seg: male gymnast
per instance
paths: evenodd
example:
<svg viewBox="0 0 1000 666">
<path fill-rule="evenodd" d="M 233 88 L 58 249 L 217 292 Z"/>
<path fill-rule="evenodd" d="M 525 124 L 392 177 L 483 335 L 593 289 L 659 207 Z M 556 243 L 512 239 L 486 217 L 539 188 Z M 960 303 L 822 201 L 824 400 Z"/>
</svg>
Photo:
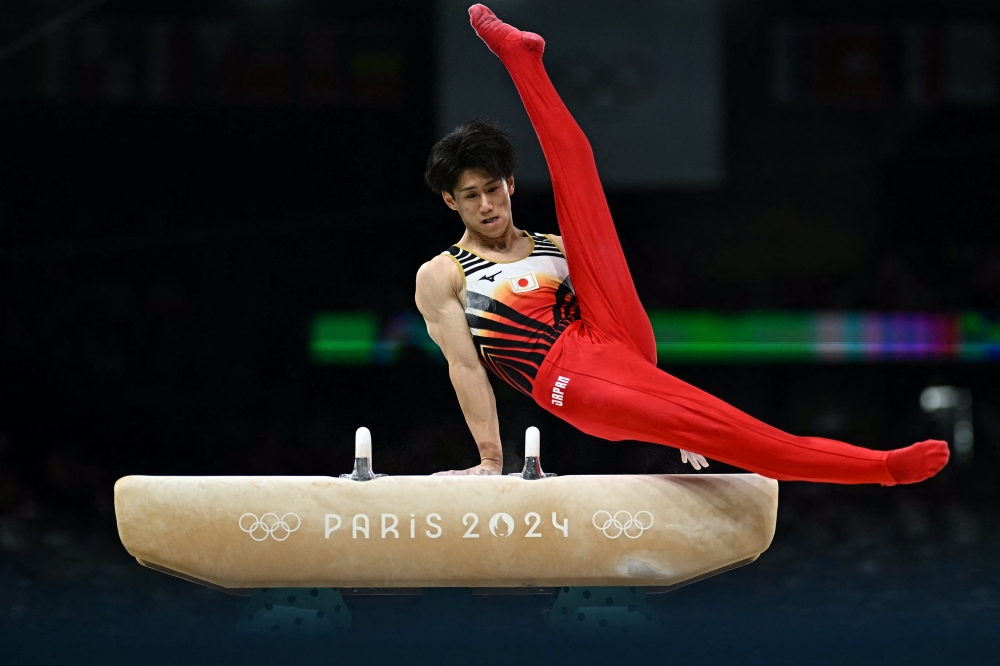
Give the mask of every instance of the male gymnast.
<svg viewBox="0 0 1000 666">
<path fill-rule="evenodd" d="M 462 220 L 466 230 L 458 243 L 420 268 L 416 279 L 416 304 L 425 319 L 430 336 L 442 348 L 463 413 L 481 454 L 480 465 L 448 474 L 501 474 L 502 451 L 494 396 L 484 367 L 536 401 L 540 406 L 584 432 L 611 441 L 630 439 L 676 447 L 696 469 L 707 464 L 705 456 L 775 479 L 851 484 L 874 483 L 885 485 L 915 483 L 933 476 L 949 461 L 947 443 L 933 439 L 892 451 L 870 450 L 830 439 L 794 436 L 766 424 L 658 369 L 652 328 L 637 295 L 605 199 L 589 142 L 558 96 L 543 67 L 544 39 L 503 23 L 483 4 L 469 9 L 473 29 L 510 72 L 542 147 L 552 179 L 560 236 L 521 231 L 513 225 L 510 198 L 514 191 L 515 152 L 502 129 L 476 120 L 459 127 L 432 147 L 425 174 L 426 182 Z"/>
</svg>

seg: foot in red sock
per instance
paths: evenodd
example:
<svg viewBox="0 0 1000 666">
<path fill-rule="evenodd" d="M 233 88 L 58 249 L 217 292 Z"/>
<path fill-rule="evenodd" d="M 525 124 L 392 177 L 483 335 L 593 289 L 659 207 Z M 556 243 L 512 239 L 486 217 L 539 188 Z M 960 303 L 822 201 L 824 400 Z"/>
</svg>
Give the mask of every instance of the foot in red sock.
<svg viewBox="0 0 1000 666">
<path fill-rule="evenodd" d="M 933 476 L 945 466 L 949 459 L 950 453 L 946 442 L 938 440 L 926 440 L 907 447 L 889 452 L 886 462 L 891 475 L 899 484 L 908 484 L 920 482 Z"/>
<path fill-rule="evenodd" d="M 529 51 L 536 53 L 540 56 L 544 52 L 545 44 L 544 39 L 535 33 L 521 31 L 499 20 L 490 9 L 479 3 L 470 7 L 469 12 L 472 25 L 478 35 L 496 55 L 503 59 L 513 45 L 517 44 Z"/>
</svg>

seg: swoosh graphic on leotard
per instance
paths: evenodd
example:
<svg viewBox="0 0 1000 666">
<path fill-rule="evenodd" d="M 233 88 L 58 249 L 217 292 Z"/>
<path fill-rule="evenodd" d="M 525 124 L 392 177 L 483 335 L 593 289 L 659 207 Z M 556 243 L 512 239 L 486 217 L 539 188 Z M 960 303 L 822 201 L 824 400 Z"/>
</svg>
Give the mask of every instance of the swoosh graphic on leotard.
<svg viewBox="0 0 1000 666">
<path fill-rule="evenodd" d="M 466 312 L 466 318 L 482 364 L 502 379 L 527 395 L 531 395 L 534 379 L 546 355 L 566 327 L 580 318 L 580 311 L 568 277 L 559 284 L 551 310 L 554 326 L 528 316 L 497 300 L 473 291 L 467 291 L 467 309 L 481 311 L 482 315 Z"/>
</svg>

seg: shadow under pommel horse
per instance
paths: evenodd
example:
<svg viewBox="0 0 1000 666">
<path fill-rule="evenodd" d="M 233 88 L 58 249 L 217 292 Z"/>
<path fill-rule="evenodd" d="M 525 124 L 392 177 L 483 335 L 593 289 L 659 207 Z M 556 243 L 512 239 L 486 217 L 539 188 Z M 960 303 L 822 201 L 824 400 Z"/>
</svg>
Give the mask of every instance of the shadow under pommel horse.
<svg viewBox="0 0 1000 666">
<path fill-rule="evenodd" d="M 124 477 L 115 484 L 115 511 L 122 545 L 144 566 L 227 593 L 252 596 L 246 621 L 289 631 L 347 630 L 351 616 L 343 597 L 368 594 L 424 594 L 424 602 L 442 598 L 443 588 L 463 588 L 471 600 L 471 594 L 549 594 L 554 599 L 546 620 L 552 628 L 635 629 L 659 623 L 644 595 L 665 592 L 753 562 L 770 545 L 776 525 L 778 482 L 753 474 L 555 476 L 542 472 L 539 462 L 539 432 L 533 427 L 527 430 L 524 472 L 505 476 L 385 476 L 372 473 L 371 438 L 367 427 L 357 430 L 354 472 L 340 476 Z"/>
</svg>

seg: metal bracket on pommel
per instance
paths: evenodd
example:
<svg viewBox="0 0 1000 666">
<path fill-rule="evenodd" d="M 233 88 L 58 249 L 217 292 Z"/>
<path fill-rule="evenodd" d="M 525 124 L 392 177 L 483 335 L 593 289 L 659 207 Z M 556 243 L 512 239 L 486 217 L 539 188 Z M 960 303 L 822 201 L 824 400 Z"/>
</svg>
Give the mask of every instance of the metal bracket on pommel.
<svg viewBox="0 0 1000 666">
<path fill-rule="evenodd" d="M 372 456 L 371 433 L 366 427 L 361 427 L 356 431 L 355 446 L 355 463 L 353 472 L 350 474 L 341 474 L 339 478 L 357 481 L 369 481 L 387 475 L 373 473 L 371 461 Z"/>
<path fill-rule="evenodd" d="M 521 473 L 510 473 L 509 476 L 518 476 L 526 480 L 535 480 L 556 477 L 556 474 L 548 473 L 544 473 L 540 465 L 540 433 L 537 427 L 532 426 L 526 430 L 525 441 L 525 461 L 523 469 Z"/>
</svg>

